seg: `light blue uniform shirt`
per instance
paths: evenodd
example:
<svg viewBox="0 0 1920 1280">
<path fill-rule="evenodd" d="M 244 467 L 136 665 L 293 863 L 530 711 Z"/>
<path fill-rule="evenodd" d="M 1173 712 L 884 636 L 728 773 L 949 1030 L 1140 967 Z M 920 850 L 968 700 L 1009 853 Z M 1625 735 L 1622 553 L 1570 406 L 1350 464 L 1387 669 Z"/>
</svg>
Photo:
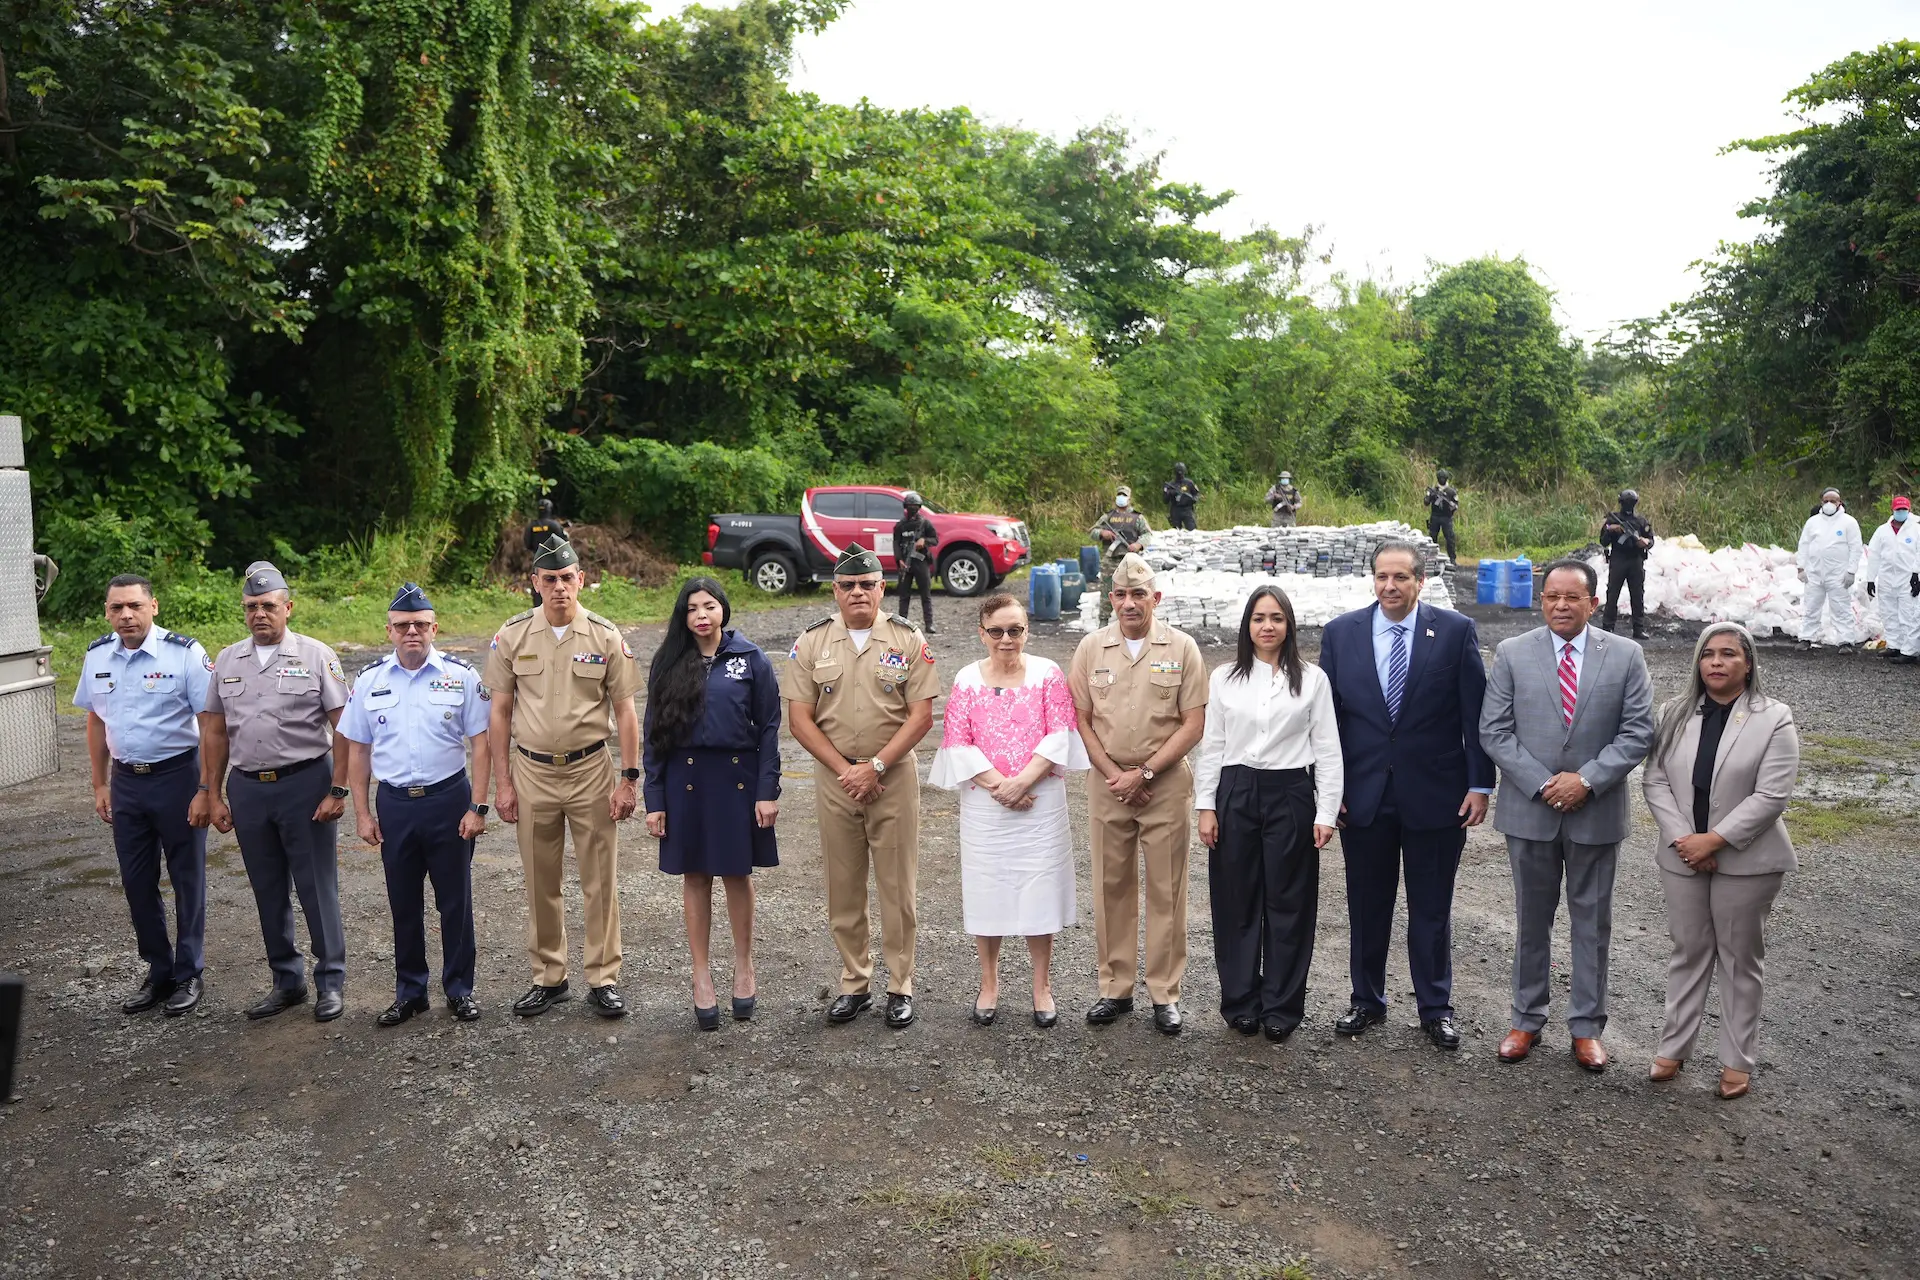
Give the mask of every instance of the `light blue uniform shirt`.
<svg viewBox="0 0 1920 1280">
<path fill-rule="evenodd" d="M 490 695 L 482 685 L 479 670 L 432 647 L 419 670 L 409 672 L 391 655 L 359 674 L 337 727 L 341 737 L 370 746 L 372 778 L 399 787 L 425 786 L 453 776 L 466 768 L 466 740 L 489 729 Z"/>
<path fill-rule="evenodd" d="M 1415 638 L 1419 630 L 1417 626 L 1419 605 L 1416 601 L 1415 606 L 1400 623 L 1393 623 L 1379 607 L 1374 609 L 1372 635 L 1375 667 L 1383 697 L 1389 686 L 1389 675 L 1392 646 L 1392 628 L 1397 625 L 1406 627 L 1406 649 L 1410 672 Z M 1471 787 L 1470 792 L 1491 795 L 1493 789 L 1489 787 Z"/>
<path fill-rule="evenodd" d="M 155 624 L 137 649 L 130 649 L 112 632 L 89 645 L 72 703 L 97 715 L 104 722 L 110 755 L 117 761 L 132 764 L 153 764 L 199 746 L 196 712 L 205 704 L 213 664 L 198 641 Z"/>
</svg>

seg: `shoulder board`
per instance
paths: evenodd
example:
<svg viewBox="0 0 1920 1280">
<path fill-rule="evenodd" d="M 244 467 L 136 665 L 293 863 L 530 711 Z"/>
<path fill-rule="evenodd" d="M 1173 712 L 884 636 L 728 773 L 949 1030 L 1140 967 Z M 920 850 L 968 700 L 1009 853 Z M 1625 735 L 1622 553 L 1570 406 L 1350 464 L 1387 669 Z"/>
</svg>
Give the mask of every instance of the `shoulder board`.
<svg viewBox="0 0 1920 1280">
<path fill-rule="evenodd" d="M 833 621 L 833 615 L 828 615 L 807 626 L 803 629 L 803 633 L 812 631 L 828 625 Z"/>
<path fill-rule="evenodd" d="M 919 629 L 910 619 L 903 615 L 899 614 L 887 615 L 891 621 L 898 624 L 906 627 L 917 632 Z"/>
<path fill-rule="evenodd" d="M 166 642 L 183 647 L 193 647 L 197 642 L 193 637 L 176 632 L 168 631 L 164 637 Z"/>
<path fill-rule="evenodd" d="M 524 621 L 534 616 L 537 610 L 530 608 L 512 616 L 503 623 L 503 626 L 510 625 Z"/>
<path fill-rule="evenodd" d="M 441 658 L 451 665 L 472 669 L 472 663 L 462 658 L 452 654 L 442 653 Z"/>
<path fill-rule="evenodd" d="M 618 631 L 618 626 L 609 619 L 590 610 L 581 610 L 590 621 Z"/>
<path fill-rule="evenodd" d="M 103 646 L 116 638 L 115 633 L 110 632 L 89 643 L 88 648 L 90 650 Z"/>
</svg>

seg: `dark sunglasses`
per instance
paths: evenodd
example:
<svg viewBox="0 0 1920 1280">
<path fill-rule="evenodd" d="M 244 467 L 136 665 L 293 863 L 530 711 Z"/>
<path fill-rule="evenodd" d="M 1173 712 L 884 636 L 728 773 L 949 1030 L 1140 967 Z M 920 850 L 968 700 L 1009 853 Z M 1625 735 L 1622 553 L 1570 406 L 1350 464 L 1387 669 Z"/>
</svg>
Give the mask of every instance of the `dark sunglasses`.
<svg viewBox="0 0 1920 1280">
<path fill-rule="evenodd" d="M 1028 628 L 1022 624 L 1009 627 L 983 627 L 984 634 L 996 641 L 1009 637 L 1018 639 L 1027 634 Z"/>
<path fill-rule="evenodd" d="M 427 632 L 435 625 L 433 621 L 408 621 L 406 622 L 389 622 L 388 627 L 392 630 L 404 633 L 415 632 Z"/>
</svg>

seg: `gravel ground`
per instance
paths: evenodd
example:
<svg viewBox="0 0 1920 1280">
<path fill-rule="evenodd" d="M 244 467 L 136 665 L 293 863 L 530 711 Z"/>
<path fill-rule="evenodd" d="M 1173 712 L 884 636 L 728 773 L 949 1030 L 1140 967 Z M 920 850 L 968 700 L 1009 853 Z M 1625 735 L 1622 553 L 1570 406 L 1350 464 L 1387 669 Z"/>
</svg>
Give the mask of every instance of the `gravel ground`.
<svg viewBox="0 0 1920 1280">
<path fill-rule="evenodd" d="M 1588 1077 L 1569 1060 L 1562 1026 L 1526 1064 L 1500 1065 L 1513 915 L 1504 846 L 1488 827 L 1469 840 L 1456 903 L 1456 998 L 1466 1044 L 1449 1056 L 1419 1035 L 1400 949 L 1394 1018 L 1353 1043 L 1331 1032 L 1345 1004 L 1346 919 L 1338 849 L 1327 851 L 1309 1023 L 1283 1047 L 1234 1035 L 1216 1018 L 1204 856 L 1193 859 L 1186 1034 L 1162 1038 L 1145 1015 L 1099 1030 L 1080 1017 L 1096 995 L 1090 888 L 1081 881 L 1083 923 L 1058 945 L 1059 1027 L 1040 1033 L 1022 1017 L 1024 947 L 1007 949 L 1001 1023 L 983 1030 L 967 1021 L 978 972 L 960 922 L 955 804 L 929 789 L 924 803 L 918 1025 L 892 1034 L 876 1016 L 829 1028 L 821 1017 L 835 975 L 806 762 L 789 740 L 780 868 L 759 876 L 759 1018 L 704 1036 L 694 1030 L 678 895 L 637 821 L 622 829 L 627 1020 L 601 1022 L 577 1000 L 533 1021 L 506 1012 L 527 981 L 521 877 L 511 833 L 495 824 L 475 859 L 482 1021 L 458 1026 L 441 1010 L 390 1032 L 372 1022 L 391 997 L 391 932 L 377 855 L 343 839 L 341 884 L 350 958 L 347 1017 L 319 1027 L 302 1011 L 252 1026 L 239 1013 L 267 984 L 251 897 L 230 836 L 211 845 L 207 999 L 195 1017 L 120 1016 L 116 1004 L 139 974 L 108 835 L 89 811 L 80 721 L 63 718 L 64 773 L 6 797 L 0 836 L 0 964 L 31 984 L 16 1099 L 0 1109 L 0 1276 L 971 1276 L 1055 1273 L 1112 1276 L 1914 1276 L 1920 1240 L 1915 1122 L 1919 888 L 1911 875 L 1915 674 L 1865 657 L 1766 648 L 1764 678 L 1795 707 L 1808 745 L 1802 792 L 1833 801 L 1775 912 L 1762 1066 L 1748 1100 L 1719 1104 L 1710 1050 L 1675 1083 L 1655 1089 L 1643 1077 L 1661 1016 L 1666 937 L 1643 806 L 1616 893 L 1609 1073 Z M 941 599 L 936 649 L 947 674 L 975 655 L 969 603 Z M 819 596 L 798 607 L 745 616 L 744 629 L 775 653 L 828 604 Z M 1648 646 L 1659 690 L 1672 692 L 1684 671 L 1692 634 L 1676 625 Z M 1537 618 L 1476 609 L 1488 646 Z M 1078 635 L 1041 625 L 1032 650 L 1065 663 Z M 724 907 L 716 905 L 717 981 L 726 992 Z M 658 627 L 631 631 L 644 661 Z M 568 888 L 576 956 L 580 899 Z"/>
</svg>

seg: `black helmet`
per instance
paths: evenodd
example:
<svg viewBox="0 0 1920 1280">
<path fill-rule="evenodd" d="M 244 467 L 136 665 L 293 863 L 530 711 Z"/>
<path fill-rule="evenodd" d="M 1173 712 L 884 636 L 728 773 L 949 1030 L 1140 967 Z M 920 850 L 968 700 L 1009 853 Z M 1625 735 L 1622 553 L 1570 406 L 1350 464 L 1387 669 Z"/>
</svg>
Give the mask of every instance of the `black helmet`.
<svg viewBox="0 0 1920 1280">
<path fill-rule="evenodd" d="M 552 514 L 554 504 L 551 499 L 543 498 L 538 501 L 538 507 L 539 513 L 543 516 L 548 516 Z"/>
<path fill-rule="evenodd" d="M 1618 501 L 1623 510 L 1629 510 L 1636 506 L 1640 497 L 1636 491 L 1630 488 L 1622 490 L 1618 496 Z"/>
<path fill-rule="evenodd" d="M 902 501 L 904 506 L 909 509 L 918 509 L 924 505 L 923 500 L 916 491 L 909 490 L 902 493 Z"/>
<path fill-rule="evenodd" d="M 1187 474 L 1187 469 L 1185 464 L 1177 461 L 1174 465 L 1174 472 L 1177 477 L 1184 478 Z"/>
<path fill-rule="evenodd" d="M 1451 472 L 1443 468 L 1438 470 L 1437 475 L 1438 481 L 1443 484 L 1451 482 Z"/>
</svg>

